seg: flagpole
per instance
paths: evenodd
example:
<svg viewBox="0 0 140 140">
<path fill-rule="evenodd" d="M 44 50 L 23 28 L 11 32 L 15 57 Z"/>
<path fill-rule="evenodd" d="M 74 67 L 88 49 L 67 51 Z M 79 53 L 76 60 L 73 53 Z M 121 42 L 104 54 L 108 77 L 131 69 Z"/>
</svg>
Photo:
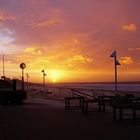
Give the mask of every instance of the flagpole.
<svg viewBox="0 0 140 140">
<path fill-rule="evenodd" d="M 45 88 L 45 79 L 46 73 L 45 75 L 45 70 L 44 69 L 41 71 L 42 73 L 43 84 L 44 90 Z"/>
<path fill-rule="evenodd" d="M 43 84 L 45 90 L 45 73 L 43 73 Z"/>
<path fill-rule="evenodd" d="M 114 74 L 115 86 L 115 96 L 118 92 L 118 87 L 117 74 L 117 66 L 120 65 L 119 61 L 117 59 L 117 54 L 116 50 L 109 56 L 114 58 L 114 72 L 115 70 Z"/>
</svg>

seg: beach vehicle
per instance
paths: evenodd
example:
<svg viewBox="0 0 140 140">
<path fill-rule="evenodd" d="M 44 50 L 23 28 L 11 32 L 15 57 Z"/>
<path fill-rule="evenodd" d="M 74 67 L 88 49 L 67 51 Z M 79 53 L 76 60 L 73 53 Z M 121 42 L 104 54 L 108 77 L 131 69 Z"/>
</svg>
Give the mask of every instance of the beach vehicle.
<svg viewBox="0 0 140 140">
<path fill-rule="evenodd" d="M 26 91 L 21 90 L 17 90 L 16 87 L 16 79 L 12 79 L 14 80 L 8 80 L 10 81 L 4 80 L 0 80 L 0 103 L 3 104 L 10 104 L 8 103 L 15 104 L 23 104 L 23 99 L 24 101 L 27 97 Z"/>
</svg>

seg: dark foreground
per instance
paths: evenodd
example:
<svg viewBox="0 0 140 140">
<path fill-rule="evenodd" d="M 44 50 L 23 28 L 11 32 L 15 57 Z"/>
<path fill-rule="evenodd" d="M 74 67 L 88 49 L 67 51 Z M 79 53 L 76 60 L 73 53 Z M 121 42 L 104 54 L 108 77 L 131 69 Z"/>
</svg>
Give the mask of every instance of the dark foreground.
<svg viewBox="0 0 140 140">
<path fill-rule="evenodd" d="M 4 106 L 0 105 L 0 140 L 87 140 L 91 139 L 98 140 L 105 140 L 103 139 L 112 140 L 138 140 L 140 137 L 140 122 L 128 121 L 123 122 L 119 123 L 114 123 L 112 119 L 112 112 L 101 113 L 97 112 L 92 113 L 88 115 L 84 115 L 77 111 L 68 111 L 61 107 L 55 107 L 48 104 L 34 103 L 29 101 L 22 106 L 8 105 Z"/>
</svg>

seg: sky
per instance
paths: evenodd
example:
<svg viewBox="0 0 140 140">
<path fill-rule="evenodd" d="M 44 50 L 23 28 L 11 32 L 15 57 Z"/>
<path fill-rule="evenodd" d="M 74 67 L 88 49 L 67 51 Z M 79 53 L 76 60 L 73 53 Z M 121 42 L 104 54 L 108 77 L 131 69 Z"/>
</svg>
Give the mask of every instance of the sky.
<svg viewBox="0 0 140 140">
<path fill-rule="evenodd" d="M 118 73 L 118 81 L 140 81 L 140 26 L 140 7 L 139 9 L 140 1 L 138 0 L 0 0 L 0 50 L 1 54 L 0 65 L 0 75 L 3 75 L 2 55 L 4 54 L 5 62 L 5 76 L 12 78 L 20 78 L 21 74 L 20 63 L 26 63 L 26 68 L 24 69 L 25 79 L 27 73 L 29 76 L 29 82 L 42 82 L 42 71 L 44 68 L 46 75 L 45 77 L 47 82 L 95 82 L 114 81 L 114 60 L 110 56 L 115 49 L 117 52 L 117 60 L 122 64 L 117 67 Z"/>
</svg>

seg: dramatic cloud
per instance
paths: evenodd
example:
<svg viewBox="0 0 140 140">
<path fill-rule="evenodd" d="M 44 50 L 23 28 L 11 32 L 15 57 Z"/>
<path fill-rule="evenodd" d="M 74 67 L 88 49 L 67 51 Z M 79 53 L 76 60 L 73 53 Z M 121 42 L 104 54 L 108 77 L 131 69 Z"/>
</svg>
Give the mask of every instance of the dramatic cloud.
<svg viewBox="0 0 140 140">
<path fill-rule="evenodd" d="M 34 23 L 30 26 L 32 26 L 32 28 L 43 27 L 51 27 L 56 25 L 62 22 L 60 21 L 62 20 L 60 20 L 54 19 L 56 20 L 43 21 L 38 23 Z"/>
<path fill-rule="evenodd" d="M 1 29 L 0 30 L 0 51 L 2 51 L 4 53 L 13 53 L 15 50 L 16 49 L 13 44 L 14 44 L 15 39 L 14 35 L 14 31 L 11 30 L 7 28 L 3 28 Z"/>
<path fill-rule="evenodd" d="M 140 65 L 138 65 L 140 58 L 140 40 L 139 42 L 140 32 L 139 28 L 140 24 L 140 17 L 139 15 L 140 11 L 139 4 L 140 6 L 140 1 L 136 0 L 113 0 L 102 1 L 92 0 L 82 0 L 78 1 L 72 0 L 0 0 L 0 50 L 7 54 L 7 70 L 17 71 L 21 62 L 27 63 L 27 68 L 31 81 L 41 81 L 40 77 L 40 72 L 42 68 L 47 69 L 49 82 L 49 76 L 54 74 L 53 80 L 55 80 L 58 74 L 62 76 L 64 81 L 100 81 L 107 80 L 105 81 L 113 80 L 112 64 L 112 60 L 109 56 L 112 50 L 117 50 L 117 57 L 124 66 L 119 68 L 125 73 L 124 67 L 131 73 L 131 71 L 136 72 L 140 69 Z M 133 73 L 130 77 L 134 80 Z M 122 79 L 125 78 L 122 73 Z M 123 56 L 130 56 L 128 57 L 121 57 Z M 9 75 L 12 76 L 13 72 Z M 140 79 L 139 75 L 136 76 Z"/>
<path fill-rule="evenodd" d="M 11 20 L 15 20 L 15 17 L 13 16 L 8 15 L 4 10 L 0 9 L 0 21 Z"/>
<path fill-rule="evenodd" d="M 132 51 L 140 51 L 140 48 L 130 48 L 127 50 Z"/>
<path fill-rule="evenodd" d="M 120 58 L 120 63 L 123 64 L 128 65 L 133 63 L 133 61 L 131 57 L 124 57 Z"/>
<path fill-rule="evenodd" d="M 72 62 L 78 61 L 82 63 L 89 63 L 93 62 L 93 59 L 91 58 L 86 57 L 88 56 L 79 55 L 75 55 L 75 56 L 71 58 L 67 61 Z"/>
<path fill-rule="evenodd" d="M 126 25 L 122 25 L 122 27 L 121 27 L 123 31 L 128 31 L 133 32 L 137 30 L 137 26 L 134 24 L 124 24 Z"/>
<path fill-rule="evenodd" d="M 25 53 L 28 53 L 34 55 L 41 55 L 41 51 L 39 49 L 35 48 L 25 48 Z"/>
<path fill-rule="evenodd" d="M 37 15 L 33 15 L 30 17 L 31 18 L 27 20 L 27 24 L 30 26 L 32 27 L 30 28 L 42 28 L 40 27 L 46 28 L 53 27 L 62 23 L 63 23 L 63 19 L 62 12 L 60 10 L 56 10 L 50 9 L 46 11 L 45 10 L 40 12 L 40 13 L 35 14 Z"/>
</svg>

